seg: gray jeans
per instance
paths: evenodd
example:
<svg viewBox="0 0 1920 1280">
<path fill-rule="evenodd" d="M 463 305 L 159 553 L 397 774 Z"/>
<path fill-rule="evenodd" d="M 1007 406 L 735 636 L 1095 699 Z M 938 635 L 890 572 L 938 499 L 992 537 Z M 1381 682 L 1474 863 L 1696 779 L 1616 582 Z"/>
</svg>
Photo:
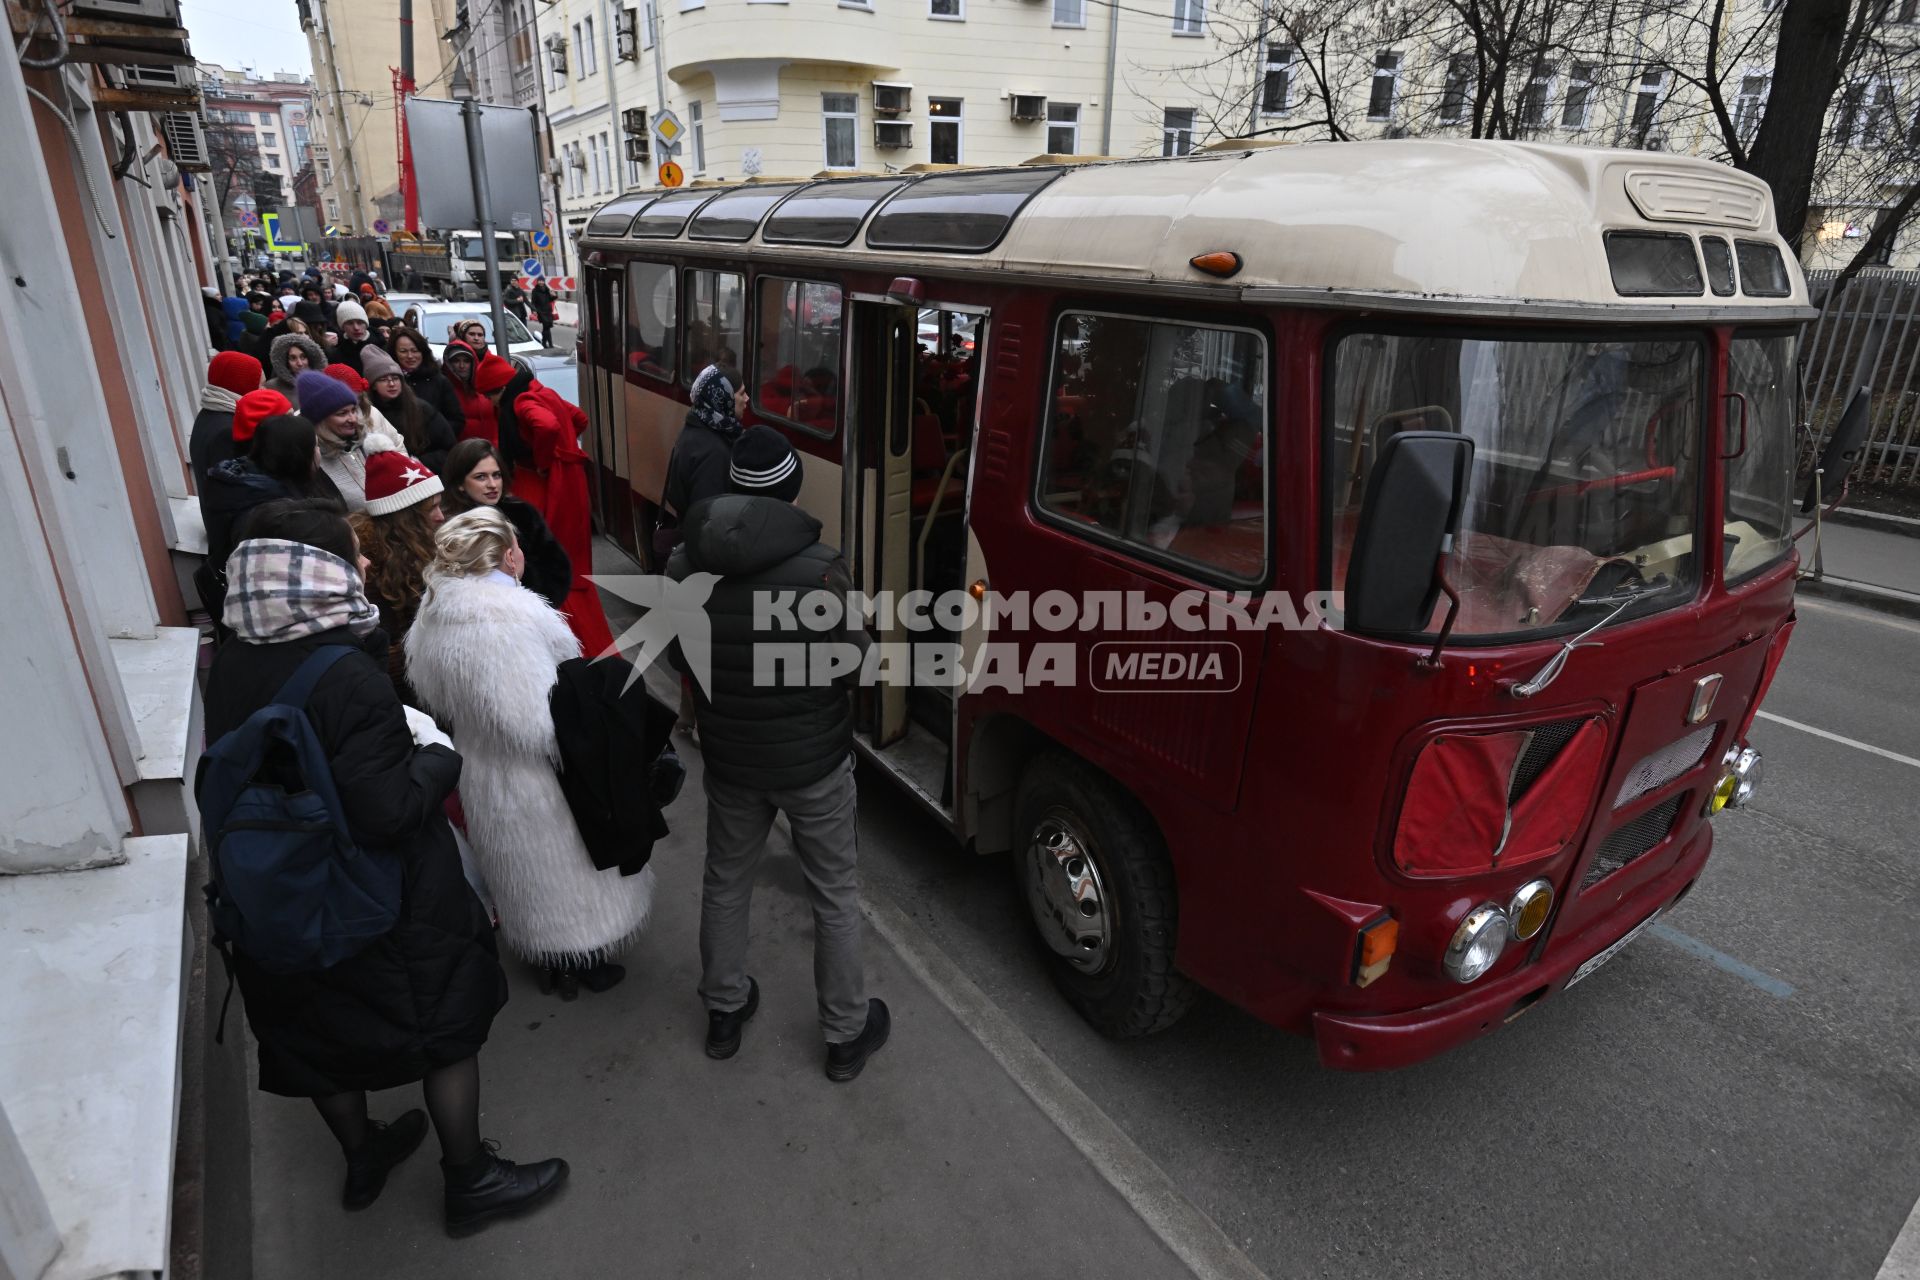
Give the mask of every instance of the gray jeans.
<svg viewBox="0 0 1920 1280">
<path fill-rule="evenodd" d="M 708 1010 L 728 1012 L 742 1008 L 750 994 L 746 968 L 754 877 L 776 812 L 785 811 L 808 889 L 814 922 L 814 973 L 820 1022 L 828 1044 L 851 1042 L 865 1029 L 867 1010 L 861 955 L 862 924 L 857 881 L 857 801 L 852 757 L 820 781 L 793 790 L 767 791 L 736 786 L 705 775 L 708 849 L 704 881 L 700 943 L 703 971 L 699 992 Z"/>
</svg>

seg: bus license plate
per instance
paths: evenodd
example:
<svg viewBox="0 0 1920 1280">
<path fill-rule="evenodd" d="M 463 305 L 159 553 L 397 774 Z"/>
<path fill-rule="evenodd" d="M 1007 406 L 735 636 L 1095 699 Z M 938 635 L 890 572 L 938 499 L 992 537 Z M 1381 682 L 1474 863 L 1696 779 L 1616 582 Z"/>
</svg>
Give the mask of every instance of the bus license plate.
<svg viewBox="0 0 1920 1280">
<path fill-rule="evenodd" d="M 1563 991 L 1578 983 L 1609 961 L 1658 919 L 1661 912 L 1656 911 L 1630 930 L 1615 942 L 1582 964 L 1567 981 Z"/>
</svg>

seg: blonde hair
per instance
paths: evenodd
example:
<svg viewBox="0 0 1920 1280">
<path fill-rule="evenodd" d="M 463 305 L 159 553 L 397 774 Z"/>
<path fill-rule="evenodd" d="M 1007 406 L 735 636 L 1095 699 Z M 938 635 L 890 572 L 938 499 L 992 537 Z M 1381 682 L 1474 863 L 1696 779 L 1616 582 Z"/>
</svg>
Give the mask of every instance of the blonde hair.
<svg viewBox="0 0 1920 1280">
<path fill-rule="evenodd" d="M 480 506 L 446 520 L 435 534 L 435 554 L 428 572 L 429 577 L 478 577 L 501 567 L 507 553 L 515 544 L 515 531 L 509 520 L 494 507 Z"/>
</svg>

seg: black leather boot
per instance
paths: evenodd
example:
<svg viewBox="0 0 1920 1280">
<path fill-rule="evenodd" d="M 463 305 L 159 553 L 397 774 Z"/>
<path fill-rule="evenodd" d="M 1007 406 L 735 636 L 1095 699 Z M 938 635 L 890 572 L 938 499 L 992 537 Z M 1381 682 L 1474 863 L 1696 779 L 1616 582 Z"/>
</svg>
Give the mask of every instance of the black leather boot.
<svg viewBox="0 0 1920 1280">
<path fill-rule="evenodd" d="M 498 1155 L 498 1144 L 488 1139 L 475 1159 L 458 1166 L 441 1161 L 445 1183 L 445 1223 L 450 1236 L 474 1229 L 494 1217 L 531 1208 L 555 1190 L 568 1177 L 569 1165 L 562 1159 L 548 1159 L 523 1166 Z"/>
<path fill-rule="evenodd" d="M 342 1195 L 342 1206 L 349 1210 L 362 1210 L 373 1204 L 383 1189 L 390 1171 L 414 1152 L 426 1134 L 428 1126 L 427 1117 L 422 1110 L 413 1108 L 389 1123 L 370 1122 L 368 1139 L 360 1149 L 347 1157 L 348 1169 Z"/>
<path fill-rule="evenodd" d="M 886 1043 L 890 1032 L 890 1011 L 880 998 L 871 998 L 868 1004 L 868 1019 L 860 1035 L 853 1041 L 829 1045 L 824 1072 L 832 1082 L 849 1082 L 860 1074 L 869 1058 Z"/>
<path fill-rule="evenodd" d="M 744 1024 L 752 1018 L 757 1010 L 759 1001 L 757 982 L 749 976 L 749 994 L 746 1003 L 740 1009 L 728 1012 L 709 1010 L 709 1028 L 704 1049 L 708 1057 L 721 1060 L 733 1057 L 740 1047 Z"/>
</svg>

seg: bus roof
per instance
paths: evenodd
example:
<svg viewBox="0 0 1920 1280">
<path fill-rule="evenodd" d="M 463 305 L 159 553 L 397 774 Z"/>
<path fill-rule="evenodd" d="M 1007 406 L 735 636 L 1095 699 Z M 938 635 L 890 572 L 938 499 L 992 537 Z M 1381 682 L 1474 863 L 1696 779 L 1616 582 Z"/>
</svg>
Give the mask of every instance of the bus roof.
<svg viewBox="0 0 1920 1280">
<path fill-rule="evenodd" d="M 1378 310 L 1563 319 L 1802 319 L 1812 315 L 1797 258 L 1776 231 L 1770 192 L 1759 180 L 1717 163 L 1658 153 L 1481 140 L 1395 140 L 1222 150 L 1177 158 L 795 182 L 791 187 L 730 185 L 674 194 L 653 218 L 639 217 L 663 192 L 630 192 L 593 215 L 582 241 L 586 248 L 633 250 L 672 243 L 731 256 L 946 276 L 981 271 L 1063 286 L 1080 283 L 1205 296 Z M 1198 255 L 1238 254 L 1240 267 L 1224 279 L 1191 265 Z"/>
</svg>

